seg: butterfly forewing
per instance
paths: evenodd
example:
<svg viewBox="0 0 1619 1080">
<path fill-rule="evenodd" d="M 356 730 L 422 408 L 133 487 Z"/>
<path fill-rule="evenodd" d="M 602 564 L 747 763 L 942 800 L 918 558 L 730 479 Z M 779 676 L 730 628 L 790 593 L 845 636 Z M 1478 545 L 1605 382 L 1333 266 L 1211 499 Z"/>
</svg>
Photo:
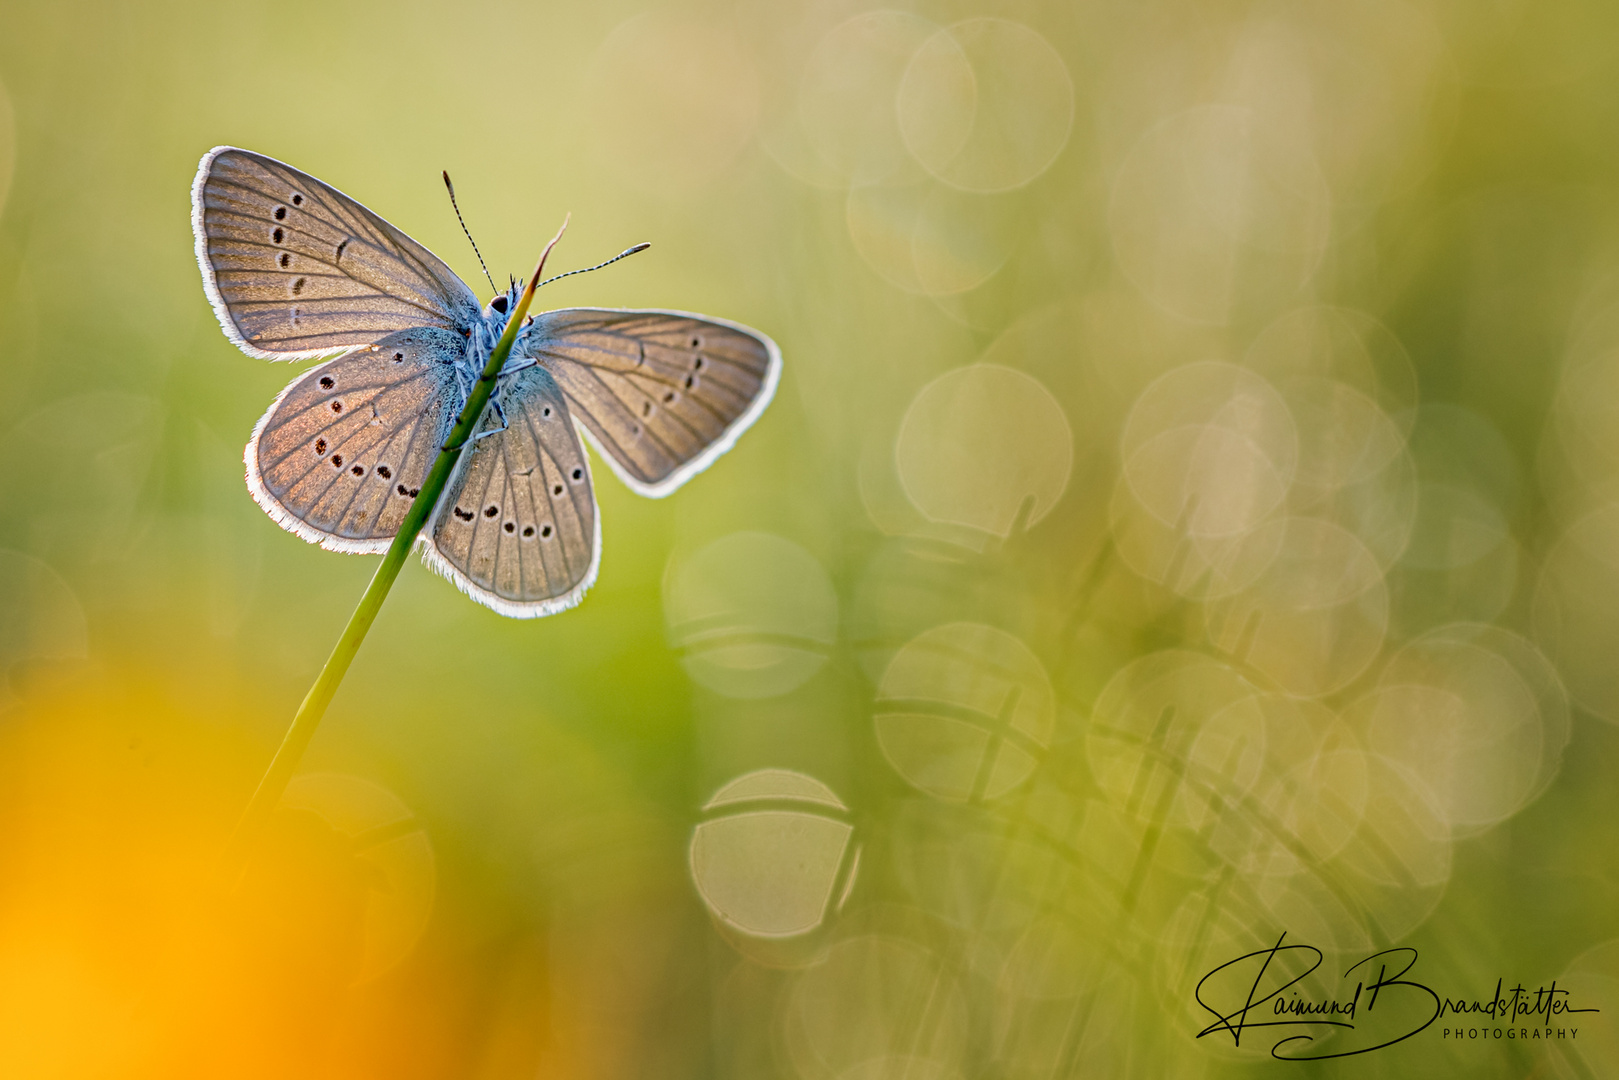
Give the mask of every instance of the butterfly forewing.
<svg viewBox="0 0 1619 1080">
<path fill-rule="evenodd" d="M 460 336 L 444 329 L 421 328 L 388 335 L 374 346 L 356 350 L 311 370 L 294 381 L 268 410 L 246 451 L 249 485 L 255 497 L 274 518 L 291 531 L 331 549 L 355 552 L 384 551 L 419 491 L 454 422 L 461 401 L 452 365 L 463 346 Z"/>
<path fill-rule="evenodd" d="M 202 160 L 193 193 L 193 220 L 198 258 L 210 296 L 228 336 L 250 354 L 273 358 L 312 356 L 375 341 L 390 332 L 426 325 L 462 331 L 479 315 L 478 299 L 440 259 L 368 209 L 322 182 L 273 159 L 234 148 L 218 148 Z"/>
<path fill-rule="evenodd" d="M 466 450 L 461 470 L 433 525 L 429 562 L 475 598 L 505 615 L 542 616 L 575 604 L 594 578 L 599 554 L 599 531 L 588 465 L 565 400 L 553 379 L 543 368 L 532 367 L 514 376 L 501 388 L 507 428 L 478 439 Z M 499 427 L 493 409 L 484 424 Z"/>
<path fill-rule="evenodd" d="M 551 372 L 610 465 L 638 492 L 656 497 L 669 493 L 727 449 L 767 404 L 779 375 L 780 354 L 771 340 L 742 326 L 680 312 L 566 309 L 539 314 L 518 345 L 518 354 L 535 358 Z"/>
</svg>

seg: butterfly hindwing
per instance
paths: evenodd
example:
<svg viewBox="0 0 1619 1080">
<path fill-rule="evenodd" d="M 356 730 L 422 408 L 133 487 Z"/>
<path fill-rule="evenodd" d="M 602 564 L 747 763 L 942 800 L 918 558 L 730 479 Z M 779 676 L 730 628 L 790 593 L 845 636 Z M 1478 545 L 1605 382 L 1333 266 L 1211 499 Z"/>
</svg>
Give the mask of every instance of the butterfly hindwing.
<svg viewBox="0 0 1619 1080">
<path fill-rule="evenodd" d="M 515 350 L 517 355 L 535 358 L 552 373 L 596 445 L 623 480 L 639 493 L 657 498 L 669 493 L 724 452 L 761 412 L 774 392 L 780 369 L 780 353 L 771 339 L 740 325 L 681 312 L 577 308 L 552 311 L 536 316 Z"/>
<path fill-rule="evenodd" d="M 452 365 L 464 346 L 459 335 L 441 329 L 419 328 L 389 335 L 375 345 L 353 351 L 304 373 L 283 391 L 260 422 L 246 450 L 247 482 L 255 498 L 283 527 L 328 549 L 360 553 L 385 551 L 448 436 L 460 406 L 460 394 Z"/>
<path fill-rule="evenodd" d="M 236 148 L 220 147 L 203 157 L 193 189 L 193 223 L 197 256 L 206 288 L 227 337 L 251 355 L 273 359 L 310 357 L 376 341 L 391 332 L 427 325 L 460 331 L 477 319 L 480 307 L 472 291 L 437 257 L 365 207 L 322 182 L 274 159 Z"/>
<path fill-rule="evenodd" d="M 594 579 L 600 552 L 600 532 L 588 464 L 565 398 L 548 372 L 537 365 L 511 376 L 501 390 L 507 428 L 477 439 L 468 447 L 432 527 L 427 561 L 470 595 L 502 614 L 525 617 L 545 615 L 575 605 Z M 499 426 L 493 409 L 485 418 L 485 426 Z"/>
</svg>

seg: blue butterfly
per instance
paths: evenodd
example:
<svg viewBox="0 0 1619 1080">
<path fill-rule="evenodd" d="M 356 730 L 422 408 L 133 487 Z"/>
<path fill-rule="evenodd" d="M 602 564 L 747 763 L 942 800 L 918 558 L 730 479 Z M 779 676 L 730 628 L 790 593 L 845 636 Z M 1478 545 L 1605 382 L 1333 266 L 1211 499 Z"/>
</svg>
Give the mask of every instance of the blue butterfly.
<svg viewBox="0 0 1619 1080">
<path fill-rule="evenodd" d="M 251 356 L 277 361 L 341 354 L 299 376 L 280 394 L 257 425 L 245 453 L 247 484 L 255 500 L 284 528 L 331 551 L 380 554 L 388 548 L 516 305 L 520 283 L 485 304 L 437 257 L 367 208 L 317 179 L 261 154 L 221 146 L 203 156 L 193 188 L 193 230 L 204 286 L 227 338 Z M 726 451 L 767 406 L 779 379 L 781 354 L 770 338 L 739 324 L 678 311 L 571 308 L 531 316 L 520 330 L 483 419 L 421 535 L 426 562 L 478 601 L 505 615 L 534 618 L 576 605 L 596 577 L 602 541 L 582 432 L 631 490 L 652 498 L 667 495 Z"/>
</svg>

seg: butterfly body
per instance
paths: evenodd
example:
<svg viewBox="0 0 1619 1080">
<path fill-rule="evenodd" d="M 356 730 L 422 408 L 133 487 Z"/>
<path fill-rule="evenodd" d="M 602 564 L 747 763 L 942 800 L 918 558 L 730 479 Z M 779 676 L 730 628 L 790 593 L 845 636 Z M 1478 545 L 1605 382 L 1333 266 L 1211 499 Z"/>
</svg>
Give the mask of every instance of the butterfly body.
<svg viewBox="0 0 1619 1080">
<path fill-rule="evenodd" d="M 245 451 L 247 484 L 257 502 L 283 527 L 330 550 L 379 554 L 390 545 L 515 311 L 519 284 L 480 307 L 472 291 L 429 251 L 343 193 L 272 158 L 224 146 L 203 157 L 193 191 L 193 224 L 205 288 L 227 337 L 249 354 L 276 360 L 342 353 L 294 379 L 260 420 Z M 489 403 L 419 538 L 426 561 L 474 598 L 504 614 L 528 618 L 575 605 L 595 578 L 600 556 L 600 525 L 581 431 L 632 490 L 651 497 L 665 496 L 724 452 L 768 404 L 779 376 L 780 354 L 770 339 L 742 325 L 683 312 L 564 308 L 527 317 L 495 382 Z"/>
</svg>

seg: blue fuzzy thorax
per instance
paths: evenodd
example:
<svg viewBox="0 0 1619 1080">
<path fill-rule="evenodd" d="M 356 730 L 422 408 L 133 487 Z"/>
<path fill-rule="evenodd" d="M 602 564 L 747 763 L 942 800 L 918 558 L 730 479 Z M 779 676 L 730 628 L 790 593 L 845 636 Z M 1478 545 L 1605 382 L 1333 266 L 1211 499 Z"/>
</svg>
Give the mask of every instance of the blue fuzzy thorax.
<svg viewBox="0 0 1619 1080">
<path fill-rule="evenodd" d="M 524 286 L 523 282 L 514 282 L 506 292 L 496 295 L 505 297 L 504 312 L 495 306 L 493 297 L 472 324 L 462 362 L 455 365 L 460 401 L 466 402 L 487 361 L 508 325 L 510 314 L 516 307 Z M 522 357 L 515 344 L 500 372 L 491 399 L 497 429 L 504 427 L 502 393 L 511 376 L 536 364 L 535 359 Z"/>
<path fill-rule="evenodd" d="M 498 342 L 508 323 L 510 313 L 516 308 L 524 283 L 514 282 L 506 292 L 496 295 L 505 299 L 504 311 L 495 309 L 494 298 L 483 310 L 473 326 L 473 331 L 468 343 L 467 359 L 476 374 L 481 373 L 482 367 Z M 512 366 L 509 357 L 506 367 Z"/>
</svg>

